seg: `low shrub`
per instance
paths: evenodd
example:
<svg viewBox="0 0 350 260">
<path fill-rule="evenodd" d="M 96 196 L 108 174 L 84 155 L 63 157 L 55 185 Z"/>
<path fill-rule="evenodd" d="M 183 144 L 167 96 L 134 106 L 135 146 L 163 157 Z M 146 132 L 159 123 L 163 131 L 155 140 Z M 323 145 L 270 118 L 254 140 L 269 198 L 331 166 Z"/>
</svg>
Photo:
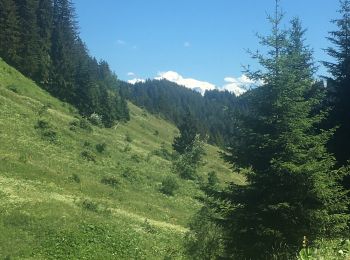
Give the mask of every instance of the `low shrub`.
<svg viewBox="0 0 350 260">
<path fill-rule="evenodd" d="M 97 203 L 87 199 L 85 199 L 82 203 L 82 208 L 89 211 L 96 212 L 96 214 L 99 210 L 98 204 Z"/>
<path fill-rule="evenodd" d="M 43 131 L 42 134 L 43 139 L 44 139 L 50 142 L 55 143 L 57 142 L 57 132 L 53 130 L 49 129 L 50 130 Z"/>
<path fill-rule="evenodd" d="M 125 141 L 129 142 L 130 144 L 133 140 L 131 136 L 130 135 L 130 134 L 127 133 L 125 136 Z"/>
<path fill-rule="evenodd" d="M 19 93 L 18 87 L 14 85 L 10 85 L 6 88 L 9 90 L 17 94 Z"/>
<path fill-rule="evenodd" d="M 94 113 L 90 115 L 88 119 L 93 125 L 101 127 L 103 126 L 103 123 L 102 116 L 97 114 L 98 113 Z"/>
<path fill-rule="evenodd" d="M 51 109 L 51 104 L 47 104 L 43 105 L 43 106 L 39 108 L 38 113 L 39 116 L 41 116 L 47 112 L 50 107 Z"/>
<path fill-rule="evenodd" d="M 123 170 L 122 175 L 123 179 L 124 178 L 130 182 L 134 182 L 138 179 L 137 178 L 135 171 L 132 168 L 128 167 L 127 167 Z"/>
<path fill-rule="evenodd" d="M 81 152 L 81 157 L 84 157 L 82 158 L 88 161 L 95 162 L 96 162 L 96 158 L 95 154 L 94 154 L 91 152 L 87 150 L 85 150 Z"/>
<path fill-rule="evenodd" d="M 138 163 L 142 162 L 143 158 L 142 160 L 142 157 L 136 154 L 133 154 L 130 158 L 133 162 Z"/>
<path fill-rule="evenodd" d="M 123 152 L 127 152 L 131 151 L 131 146 L 128 144 L 124 147 Z"/>
<path fill-rule="evenodd" d="M 92 132 L 93 130 L 91 125 L 89 121 L 85 118 L 81 118 L 79 121 L 79 126 L 80 128 L 89 132 Z"/>
<path fill-rule="evenodd" d="M 323 241 L 316 242 L 313 247 L 308 247 L 307 243 L 303 242 L 303 247 L 298 255 L 298 260 L 308 260 L 325 259 L 329 260 L 344 259 L 350 259 L 350 239 L 345 240 Z M 304 241 L 306 240 L 304 237 Z"/>
<path fill-rule="evenodd" d="M 92 132 L 93 129 L 92 129 L 91 125 L 87 119 L 83 118 L 81 119 L 76 119 L 70 122 L 69 125 L 69 129 L 72 131 L 76 131 L 78 128 L 84 130 L 88 132 Z"/>
<path fill-rule="evenodd" d="M 48 122 L 42 119 L 39 119 L 36 124 L 34 128 L 36 129 L 43 130 L 49 129 L 50 126 Z"/>
<path fill-rule="evenodd" d="M 179 187 L 179 186 L 175 177 L 171 176 L 167 176 L 162 182 L 160 190 L 163 194 L 170 196 L 173 196 L 175 192 Z"/>
<path fill-rule="evenodd" d="M 159 149 L 153 151 L 152 154 L 162 158 L 166 160 L 171 161 L 173 159 L 173 155 L 170 151 L 169 152 L 165 146 L 165 143 L 163 142 L 160 147 Z"/>
<path fill-rule="evenodd" d="M 96 213 L 101 213 L 106 215 L 110 215 L 111 214 L 111 210 L 109 209 L 104 205 L 93 201 L 89 199 L 86 199 L 82 201 L 81 206 L 84 210 L 90 211 Z"/>
<path fill-rule="evenodd" d="M 101 183 L 107 185 L 108 185 L 114 188 L 118 186 L 119 184 L 119 180 L 115 179 L 117 178 L 113 176 L 104 176 L 103 178 L 102 176 Z"/>
<path fill-rule="evenodd" d="M 95 149 L 96 147 L 96 151 L 99 153 L 104 153 L 102 152 L 106 151 L 107 145 L 106 143 L 99 143 L 101 144 L 96 144 Z"/>
<path fill-rule="evenodd" d="M 76 183 L 80 183 L 81 181 L 81 180 L 78 174 L 74 173 L 69 177 L 69 180 Z"/>
<path fill-rule="evenodd" d="M 27 163 L 31 158 L 31 154 L 25 153 L 21 153 L 19 156 L 18 160 L 23 163 Z"/>
<path fill-rule="evenodd" d="M 157 233 L 157 229 L 150 223 L 148 219 L 145 219 L 144 224 L 143 222 L 142 228 L 148 233 L 154 234 Z"/>
<path fill-rule="evenodd" d="M 46 140 L 50 142 L 55 143 L 57 142 L 57 132 L 53 130 L 50 124 L 46 121 L 42 119 L 39 119 L 34 127 L 35 129 L 39 131 L 43 140 Z"/>
<path fill-rule="evenodd" d="M 216 186 L 219 182 L 219 180 L 215 171 L 212 171 L 208 173 L 208 185 L 212 187 Z"/>
<path fill-rule="evenodd" d="M 221 227 L 215 223 L 216 216 L 214 212 L 210 209 L 204 206 L 199 212 L 195 214 L 189 224 L 190 230 L 186 233 L 184 241 L 185 251 L 189 259 L 223 259 L 224 247 L 224 233 Z M 278 259 L 286 259 L 284 258 L 275 258 Z"/>
</svg>

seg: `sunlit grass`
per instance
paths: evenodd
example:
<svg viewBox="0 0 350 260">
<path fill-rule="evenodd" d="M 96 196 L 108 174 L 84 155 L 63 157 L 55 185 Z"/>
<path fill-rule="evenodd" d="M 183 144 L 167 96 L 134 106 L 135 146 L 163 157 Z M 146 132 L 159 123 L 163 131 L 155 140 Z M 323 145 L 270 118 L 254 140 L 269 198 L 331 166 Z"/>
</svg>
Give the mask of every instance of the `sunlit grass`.
<svg viewBox="0 0 350 260">
<path fill-rule="evenodd" d="M 161 259 L 165 257 L 182 258 L 182 239 L 189 219 L 200 206 L 196 198 L 202 194 L 196 182 L 182 180 L 175 176 L 179 184 L 179 188 L 172 197 L 160 192 L 162 180 L 168 175 L 172 175 L 171 162 L 157 155 L 155 151 L 165 147 L 170 153 L 172 138 L 179 132 L 173 125 L 129 103 L 131 121 L 127 123 L 120 123 L 110 129 L 104 129 L 93 127 L 93 131 L 79 127 L 72 128 L 72 121 L 81 119 L 74 108 L 54 98 L 0 60 L 0 258 L 55 259 L 89 258 L 98 259 Z M 233 181 L 243 183 L 243 178 L 232 173 L 229 168 L 219 157 L 215 147 L 207 146 L 206 164 L 198 171 L 204 180 L 209 171 L 216 171 L 221 183 Z M 105 179 L 112 181 L 116 185 L 110 185 Z"/>
</svg>

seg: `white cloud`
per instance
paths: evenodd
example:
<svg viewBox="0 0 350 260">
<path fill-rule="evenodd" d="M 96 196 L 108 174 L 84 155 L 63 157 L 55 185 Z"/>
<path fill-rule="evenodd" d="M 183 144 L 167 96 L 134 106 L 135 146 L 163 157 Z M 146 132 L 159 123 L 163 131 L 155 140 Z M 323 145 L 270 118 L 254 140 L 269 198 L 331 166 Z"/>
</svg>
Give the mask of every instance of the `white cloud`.
<svg viewBox="0 0 350 260">
<path fill-rule="evenodd" d="M 116 45 L 126 45 L 126 42 L 120 39 L 118 39 L 116 43 L 118 44 Z"/>
<path fill-rule="evenodd" d="M 185 43 L 184 41 L 184 46 L 185 48 L 189 48 L 191 46 L 190 42 L 186 41 Z"/>
<path fill-rule="evenodd" d="M 241 95 L 251 88 L 252 86 L 256 84 L 256 82 L 255 82 L 247 77 L 247 76 L 244 74 L 237 78 L 231 77 L 227 77 L 223 80 L 227 83 L 220 89 L 225 90 L 227 90 L 234 93 L 237 96 Z"/>
<path fill-rule="evenodd" d="M 158 73 L 158 77 L 154 79 L 159 80 L 165 79 L 167 80 L 178 84 L 197 91 L 201 93 L 202 95 L 207 90 L 212 90 L 216 88 L 215 85 L 212 84 L 208 82 L 198 80 L 191 78 L 185 78 L 178 73 L 173 71 L 169 71 L 165 72 L 162 72 Z"/>
<path fill-rule="evenodd" d="M 252 80 L 244 74 L 238 77 L 225 77 L 224 80 L 225 84 L 221 87 L 217 87 L 211 83 L 191 78 L 185 78 L 177 72 L 173 71 L 169 71 L 165 72 L 159 72 L 157 77 L 153 78 L 156 80 L 161 80 L 165 79 L 167 80 L 196 91 L 203 95 L 206 90 L 212 90 L 217 89 L 221 91 L 226 90 L 233 93 L 237 96 L 241 95 L 247 91 L 255 86 L 262 85 L 262 82 L 256 82 Z M 143 84 L 146 80 L 139 77 L 133 72 L 126 73 L 129 77 L 133 77 L 133 79 L 127 81 L 129 82 L 127 83 L 134 84 L 142 82 Z"/>
<path fill-rule="evenodd" d="M 126 81 L 129 83 L 132 84 L 140 83 L 143 83 L 147 80 L 143 79 L 135 78 L 131 80 Z"/>
</svg>

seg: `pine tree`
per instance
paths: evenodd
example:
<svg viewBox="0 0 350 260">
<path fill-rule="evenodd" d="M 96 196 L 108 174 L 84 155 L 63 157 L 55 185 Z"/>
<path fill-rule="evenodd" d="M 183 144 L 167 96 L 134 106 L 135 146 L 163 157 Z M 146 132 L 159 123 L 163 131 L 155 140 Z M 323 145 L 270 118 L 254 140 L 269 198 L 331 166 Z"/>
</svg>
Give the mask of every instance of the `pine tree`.
<svg viewBox="0 0 350 260">
<path fill-rule="evenodd" d="M 330 149 L 335 155 L 340 165 L 344 165 L 350 158 L 350 101 L 349 103 L 350 97 L 350 0 L 340 1 L 341 6 L 339 12 L 341 17 L 333 21 L 339 30 L 330 32 L 330 37 L 327 37 L 333 45 L 333 47 L 328 47 L 327 52 L 336 62 L 324 62 L 332 76 L 332 78 L 328 78 L 329 99 L 330 105 L 333 109 L 329 119 L 331 127 L 337 126 L 338 127 L 330 143 Z"/>
<path fill-rule="evenodd" d="M 234 141 L 224 157 L 238 169 L 245 169 L 247 180 L 247 186 L 232 185 L 228 191 L 219 195 L 222 201 L 219 207 L 224 220 L 219 221 L 227 231 L 228 239 L 226 245 L 228 256 L 240 259 L 267 259 L 272 251 L 284 247 L 285 251 L 293 255 L 301 243 L 303 236 L 307 236 L 310 241 L 330 237 L 338 236 L 347 230 L 347 222 L 349 218 L 346 212 L 348 204 L 344 192 L 338 183 L 345 173 L 341 170 L 335 170 L 335 160 L 324 147 L 332 132 L 319 132 L 316 126 L 323 118 L 323 114 L 313 115 L 314 108 L 320 100 L 311 95 L 314 81 L 312 75 L 314 70 L 311 53 L 304 43 L 304 33 L 298 20 L 293 20 L 289 32 L 280 29 L 283 16 L 276 1 L 276 11 L 274 17 L 269 18 L 273 28 L 270 36 L 260 38 L 262 44 L 268 48 L 267 56 L 257 52 L 254 56 L 262 66 L 263 70 L 249 74 L 253 79 L 263 80 L 263 86 L 251 92 L 248 98 L 250 110 L 248 114 L 241 115 Z"/>
<path fill-rule="evenodd" d="M 53 29 L 51 39 L 51 52 L 52 66 L 49 87 L 49 91 L 58 97 L 72 103 L 76 98 L 76 91 L 74 82 L 74 78 L 76 71 L 76 58 L 75 54 L 76 48 L 77 32 L 74 9 L 70 0 L 54 0 L 53 13 Z"/>
<path fill-rule="evenodd" d="M 194 119 L 189 109 L 187 109 L 186 114 L 185 114 L 181 124 L 179 125 L 180 135 L 174 138 L 173 145 L 172 143 L 173 148 L 177 153 L 182 154 L 186 153 L 187 151 L 191 151 L 194 143 L 195 138 L 198 133 L 198 130 Z"/>
<path fill-rule="evenodd" d="M 38 8 L 38 0 L 15 0 L 17 6 L 18 12 L 20 19 L 20 26 L 21 30 L 20 37 L 20 43 L 19 54 L 22 59 L 19 65 L 19 70 L 32 79 L 37 80 L 36 78 L 39 68 L 40 61 L 39 56 L 40 45 L 39 40 L 39 33 L 37 23 L 37 17 L 36 12 Z"/>
<path fill-rule="evenodd" d="M 14 66 L 17 66 L 20 62 L 19 49 L 20 37 L 20 33 L 19 18 L 18 18 L 16 6 L 13 0 L 0 0 L 0 55 L 5 61 Z"/>
<path fill-rule="evenodd" d="M 37 17 L 37 23 L 39 39 L 39 48 L 38 52 L 39 56 L 39 61 L 37 73 L 36 77 L 37 81 L 43 85 L 47 85 L 49 81 L 50 72 L 51 64 L 51 58 L 50 54 L 51 50 L 51 37 L 53 18 L 53 5 L 52 0 L 39 0 L 37 12 L 36 11 Z"/>
</svg>

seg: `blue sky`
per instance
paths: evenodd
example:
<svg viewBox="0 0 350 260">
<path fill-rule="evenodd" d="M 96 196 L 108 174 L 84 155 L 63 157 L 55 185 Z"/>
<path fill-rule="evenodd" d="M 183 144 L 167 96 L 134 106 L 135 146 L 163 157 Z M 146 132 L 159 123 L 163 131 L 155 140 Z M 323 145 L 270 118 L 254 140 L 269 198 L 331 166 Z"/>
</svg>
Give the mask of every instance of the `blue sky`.
<svg viewBox="0 0 350 260">
<path fill-rule="evenodd" d="M 269 32 L 270 27 L 266 19 L 267 13 L 272 13 L 275 0 L 103 0 L 73 0 L 75 6 L 82 39 L 86 42 L 91 54 L 97 58 L 106 60 L 121 80 L 152 78 L 162 76 L 165 72 L 172 71 L 168 76 L 183 79 L 185 83 L 187 79 L 200 80 L 220 87 L 235 80 L 242 81 L 242 65 L 256 64 L 244 50 L 249 49 L 256 50 L 259 46 L 255 33 L 265 34 Z M 323 51 L 329 44 L 326 38 L 327 32 L 335 28 L 329 21 L 337 17 L 338 0 L 281 0 L 281 6 L 286 13 L 285 20 L 286 24 L 294 15 L 300 17 L 307 30 L 307 43 L 315 50 L 315 61 L 329 59 Z M 325 69 L 320 67 L 319 74 L 325 74 Z"/>
</svg>

